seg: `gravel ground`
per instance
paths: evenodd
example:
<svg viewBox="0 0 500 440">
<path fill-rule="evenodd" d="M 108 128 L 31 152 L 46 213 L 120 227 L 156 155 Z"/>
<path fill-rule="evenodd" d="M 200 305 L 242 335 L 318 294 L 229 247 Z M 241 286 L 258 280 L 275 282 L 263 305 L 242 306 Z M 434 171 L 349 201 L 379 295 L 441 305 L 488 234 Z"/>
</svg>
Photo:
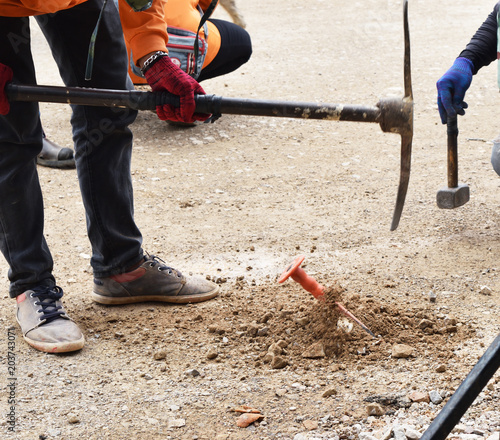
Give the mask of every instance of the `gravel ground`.
<svg viewBox="0 0 500 440">
<path fill-rule="evenodd" d="M 109 308 L 90 301 L 92 279 L 83 207 L 74 170 L 39 169 L 46 205 L 46 236 L 55 258 L 55 276 L 65 292 L 65 306 L 87 336 L 83 351 L 59 357 L 36 352 L 24 343 L 8 297 L 7 265 L 0 260 L 0 279 L 4 291 L 0 322 L 4 331 L 0 396 L 2 437 L 18 439 L 142 439 L 221 440 L 236 439 L 325 440 L 418 439 L 499 333 L 500 280 L 497 257 L 500 253 L 499 180 L 489 164 L 491 140 L 497 136 L 498 99 L 495 64 L 484 69 L 474 80 L 467 98 L 471 108 L 459 122 L 459 180 L 471 186 L 471 201 L 452 212 L 436 208 L 436 191 L 446 183 L 446 131 L 438 119 L 435 84 L 494 6 L 492 1 L 409 2 L 415 120 L 412 171 L 406 203 L 398 230 L 389 231 L 399 175 L 400 137 L 382 132 L 377 125 L 225 115 L 217 123 L 184 130 L 163 124 L 152 112 L 141 112 L 133 126 L 135 137 L 133 169 L 137 221 L 144 235 L 144 248 L 184 272 L 202 274 L 221 284 L 221 294 L 214 300 L 196 305 L 174 306 L 155 303 Z M 258 0 L 239 3 L 253 40 L 254 53 L 250 62 L 235 73 L 203 83 L 206 92 L 233 97 L 373 105 L 387 96 L 402 96 L 403 74 L 402 2 L 390 0 L 367 0 L 363 2 Z M 497 371 L 449 437 L 462 440 L 500 440 L 500 378 Z M 328 289 L 328 302 L 319 302 L 292 280 L 278 284 L 280 272 L 299 254 L 307 256 L 302 267 Z M 49 137 L 63 145 L 72 146 L 67 105 L 42 104 L 42 121 Z M 32 31 L 40 84 L 61 83 L 36 25 Z M 9 432 L 9 396 L 8 349 L 15 347 L 15 432 Z M 342 303 L 374 332 L 376 339 L 339 314 L 334 300 Z M 246 428 L 240 414 L 255 414 Z"/>
</svg>

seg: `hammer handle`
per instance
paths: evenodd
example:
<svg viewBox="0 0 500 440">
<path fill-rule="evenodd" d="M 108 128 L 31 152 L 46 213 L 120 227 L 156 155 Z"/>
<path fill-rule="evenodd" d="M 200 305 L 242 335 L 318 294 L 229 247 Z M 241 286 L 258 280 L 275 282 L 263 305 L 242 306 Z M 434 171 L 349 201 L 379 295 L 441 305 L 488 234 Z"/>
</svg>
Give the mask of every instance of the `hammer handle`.
<svg viewBox="0 0 500 440">
<path fill-rule="evenodd" d="M 458 152 L 457 145 L 458 133 L 457 116 L 453 117 L 449 117 L 447 120 L 447 139 L 448 161 L 448 188 L 454 188 L 458 187 Z"/>
</svg>

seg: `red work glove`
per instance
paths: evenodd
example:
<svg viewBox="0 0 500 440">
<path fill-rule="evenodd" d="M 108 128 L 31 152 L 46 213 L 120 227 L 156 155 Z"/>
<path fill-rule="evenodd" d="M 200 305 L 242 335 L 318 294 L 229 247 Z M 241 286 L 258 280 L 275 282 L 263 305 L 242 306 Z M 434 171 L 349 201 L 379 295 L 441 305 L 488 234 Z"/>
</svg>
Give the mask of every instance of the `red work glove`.
<svg viewBox="0 0 500 440">
<path fill-rule="evenodd" d="M 211 116 L 206 114 L 195 113 L 195 105 L 194 94 L 205 94 L 205 92 L 198 82 L 173 63 L 168 56 L 160 56 L 144 73 L 146 78 L 153 91 L 167 91 L 180 97 L 180 107 L 177 108 L 170 105 L 156 106 L 157 116 L 162 120 L 168 120 L 189 123 L 196 121 L 204 121 Z"/>
<path fill-rule="evenodd" d="M 0 114 L 5 115 L 9 113 L 10 109 L 10 105 L 5 93 L 5 88 L 6 84 L 10 82 L 13 77 L 13 73 L 10 67 L 0 63 Z"/>
</svg>

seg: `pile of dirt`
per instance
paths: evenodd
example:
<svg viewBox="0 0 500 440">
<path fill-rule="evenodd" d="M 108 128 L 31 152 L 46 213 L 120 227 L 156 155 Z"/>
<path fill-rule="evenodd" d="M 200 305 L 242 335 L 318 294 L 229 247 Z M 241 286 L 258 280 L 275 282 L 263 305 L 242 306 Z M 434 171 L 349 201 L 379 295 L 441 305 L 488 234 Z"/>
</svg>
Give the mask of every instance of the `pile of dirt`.
<svg viewBox="0 0 500 440">
<path fill-rule="evenodd" d="M 322 358 L 333 359 L 343 363 L 358 360 L 361 355 L 365 361 L 381 361 L 391 355 L 392 347 L 398 344 L 404 344 L 418 352 L 421 347 L 431 346 L 436 353 L 437 358 L 445 361 L 450 358 L 455 347 L 474 335 L 474 329 L 453 317 L 442 314 L 436 314 L 434 310 L 424 304 L 410 308 L 404 303 L 399 307 L 381 302 L 372 297 L 363 297 L 355 293 L 349 293 L 339 282 L 334 282 L 333 286 L 325 291 L 324 301 L 315 300 L 304 303 L 295 311 L 282 309 L 279 314 L 268 316 L 267 323 L 272 326 L 273 332 L 272 337 L 268 338 L 268 346 L 280 341 L 285 346 L 288 357 L 302 363 L 307 359 L 318 359 Z M 345 316 L 337 305 L 342 305 L 367 327 L 374 336 L 353 320 Z M 302 290 L 306 302 L 309 294 Z"/>
</svg>

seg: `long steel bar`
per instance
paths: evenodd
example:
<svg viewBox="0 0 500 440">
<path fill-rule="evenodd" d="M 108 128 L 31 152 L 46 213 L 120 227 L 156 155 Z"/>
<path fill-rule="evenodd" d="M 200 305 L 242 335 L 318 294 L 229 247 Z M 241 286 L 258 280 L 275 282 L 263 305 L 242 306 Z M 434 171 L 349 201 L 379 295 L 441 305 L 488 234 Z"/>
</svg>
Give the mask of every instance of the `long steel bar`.
<svg viewBox="0 0 500 440">
<path fill-rule="evenodd" d="M 211 95 L 196 95 L 196 111 L 201 113 L 230 114 L 295 118 L 380 123 L 380 108 L 367 106 L 303 102 L 293 102 L 266 100 L 258 100 L 235 98 L 227 98 Z M 23 85 L 9 84 L 6 88 L 8 100 L 66 103 L 66 104 L 130 108 L 138 110 L 155 110 L 158 105 L 167 104 L 178 105 L 178 98 L 165 92 L 127 91 L 70 87 Z"/>
</svg>

